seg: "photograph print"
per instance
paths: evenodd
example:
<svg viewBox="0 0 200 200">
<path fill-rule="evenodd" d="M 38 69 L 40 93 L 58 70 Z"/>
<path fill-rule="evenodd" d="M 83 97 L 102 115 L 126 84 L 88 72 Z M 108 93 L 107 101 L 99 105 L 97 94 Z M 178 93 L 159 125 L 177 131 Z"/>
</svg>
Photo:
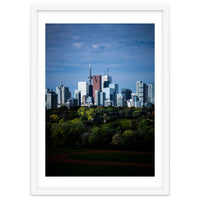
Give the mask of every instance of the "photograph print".
<svg viewBox="0 0 200 200">
<path fill-rule="evenodd" d="M 45 159 L 45 172 L 47 177 L 82 176 L 128 176 L 155 177 L 155 171 L 155 83 L 154 79 L 155 73 L 155 25 L 150 23 L 132 24 L 57 24 L 45 24 L 45 52 L 46 56 L 45 71 L 46 80 L 45 91 L 45 125 L 46 129 L 45 144 L 46 155 Z"/>
</svg>

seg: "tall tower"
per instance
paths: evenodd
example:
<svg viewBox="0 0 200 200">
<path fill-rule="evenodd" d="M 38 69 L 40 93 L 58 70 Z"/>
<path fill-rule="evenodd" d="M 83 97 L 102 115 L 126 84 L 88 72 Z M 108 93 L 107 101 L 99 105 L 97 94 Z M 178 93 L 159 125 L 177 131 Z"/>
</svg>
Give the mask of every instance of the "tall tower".
<svg viewBox="0 0 200 200">
<path fill-rule="evenodd" d="M 81 103 L 85 103 L 83 101 L 83 99 L 87 97 L 89 92 L 88 90 L 89 86 L 88 88 L 88 82 L 78 82 L 78 90 L 81 91 Z M 84 96 L 86 97 L 83 97 Z"/>
<path fill-rule="evenodd" d="M 110 86 L 108 85 L 112 83 L 112 78 L 113 77 L 109 76 L 109 68 L 107 68 L 107 75 L 106 73 L 106 69 L 104 72 L 105 75 L 103 76 L 102 77 L 102 82 L 101 80 L 102 84 L 101 82 L 102 86 L 101 84 L 101 89 L 104 90 L 102 89 Z"/>
<path fill-rule="evenodd" d="M 137 81 L 136 84 L 136 93 L 139 98 L 139 100 L 143 103 L 148 102 L 148 91 L 146 83 L 144 83 L 141 81 Z"/>
<path fill-rule="evenodd" d="M 93 78 L 93 95 L 95 101 L 95 90 L 101 91 L 101 75 L 94 75 Z"/>
<path fill-rule="evenodd" d="M 89 75 L 88 79 L 89 81 L 89 85 L 91 85 L 92 78 L 91 71 L 91 64 L 89 60 Z"/>
<path fill-rule="evenodd" d="M 154 89 L 154 83 L 151 83 L 147 85 L 148 87 L 148 102 L 152 103 L 153 105 L 154 103 L 154 92 L 155 94 Z"/>
<path fill-rule="evenodd" d="M 52 90 L 50 91 L 45 95 L 47 99 L 46 104 L 46 108 L 49 109 L 53 109 L 57 108 L 57 94 Z"/>
<path fill-rule="evenodd" d="M 60 86 L 56 87 L 56 93 L 58 97 L 58 102 L 56 102 L 60 105 L 62 105 L 66 103 L 67 102 L 67 98 L 68 100 L 71 96 L 71 94 L 68 87 L 64 87 L 63 84 L 62 80 Z"/>
<path fill-rule="evenodd" d="M 89 87 L 88 85 L 89 89 L 89 96 L 92 97 L 93 95 L 93 91 L 92 80 L 93 78 L 91 74 L 91 64 L 89 60 L 89 78 L 88 76 L 89 83 Z"/>
</svg>

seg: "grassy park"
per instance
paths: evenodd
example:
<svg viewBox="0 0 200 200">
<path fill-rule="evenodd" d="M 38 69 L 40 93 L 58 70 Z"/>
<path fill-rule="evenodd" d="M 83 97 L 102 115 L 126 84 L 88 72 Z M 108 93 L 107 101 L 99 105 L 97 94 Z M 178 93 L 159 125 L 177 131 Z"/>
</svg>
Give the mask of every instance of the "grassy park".
<svg viewBox="0 0 200 200">
<path fill-rule="evenodd" d="M 154 176 L 154 108 L 150 108 L 106 107 L 76 107 L 69 110 L 66 106 L 60 108 L 46 111 L 46 176 Z"/>
</svg>

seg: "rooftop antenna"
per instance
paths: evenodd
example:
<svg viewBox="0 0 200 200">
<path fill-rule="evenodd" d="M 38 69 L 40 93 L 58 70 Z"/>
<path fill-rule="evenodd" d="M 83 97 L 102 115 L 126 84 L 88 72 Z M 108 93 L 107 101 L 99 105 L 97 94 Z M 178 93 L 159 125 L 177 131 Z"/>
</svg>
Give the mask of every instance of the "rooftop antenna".
<svg viewBox="0 0 200 200">
<path fill-rule="evenodd" d="M 109 68 L 107 68 L 107 74 L 109 77 Z"/>
<path fill-rule="evenodd" d="M 89 81 L 89 85 L 91 85 L 92 78 L 91 71 L 91 61 L 89 59 L 89 75 L 88 79 Z"/>
<path fill-rule="evenodd" d="M 91 68 L 91 60 L 89 58 L 89 68 Z"/>
</svg>

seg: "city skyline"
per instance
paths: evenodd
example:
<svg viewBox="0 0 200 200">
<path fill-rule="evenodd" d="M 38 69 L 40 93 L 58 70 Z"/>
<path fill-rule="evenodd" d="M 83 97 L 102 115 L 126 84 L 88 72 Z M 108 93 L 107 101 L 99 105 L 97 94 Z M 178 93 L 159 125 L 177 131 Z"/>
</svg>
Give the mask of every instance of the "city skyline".
<svg viewBox="0 0 200 200">
<path fill-rule="evenodd" d="M 155 102 L 155 98 L 154 83 L 147 84 L 140 81 L 136 81 L 136 91 L 133 92 L 132 90 L 127 88 L 121 89 L 121 94 L 118 90 L 118 84 L 114 83 L 108 82 L 108 84 L 104 84 L 103 88 L 101 88 L 101 79 L 99 76 L 96 83 L 96 86 L 93 86 L 93 91 L 90 95 L 89 91 L 89 87 L 88 82 L 78 82 L 78 90 L 75 90 L 75 94 L 72 98 L 69 88 L 64 86 L 61 81 L 61 85 L 56 87 L 56 92 L 53 91 L 53 89 L 45 88 L 45 105 L 47 109 L 59 108 L 61 106 L 73 107 L 80 106 L 105 106 L 124 107 L 124 106 L 141 108 L 142 107 L 152 107 Z M 92 79 L 96 79 L 95 75 Z"/>
<path fill-rule="evenodd" d="M 78 82 L 83 81 L 88 81 L 89 69 L 89 62 L 91 62 L 92 76 L 97 75 L 104 75 L 109 67 L 109 74 L 113 78 L 112 83 L 119 83 L 119 91 L 123 88 L 128 88 L 134 91 L 136 90 L 135 81 L 142 80 L 147 83 L 154 82 L 154 24 L 46 24 L 46 87 L 55 90 L 62 80 L 64 85 L 68 87 L 74 97 L 74 91 L 78 89 Z"/>
</svg>

